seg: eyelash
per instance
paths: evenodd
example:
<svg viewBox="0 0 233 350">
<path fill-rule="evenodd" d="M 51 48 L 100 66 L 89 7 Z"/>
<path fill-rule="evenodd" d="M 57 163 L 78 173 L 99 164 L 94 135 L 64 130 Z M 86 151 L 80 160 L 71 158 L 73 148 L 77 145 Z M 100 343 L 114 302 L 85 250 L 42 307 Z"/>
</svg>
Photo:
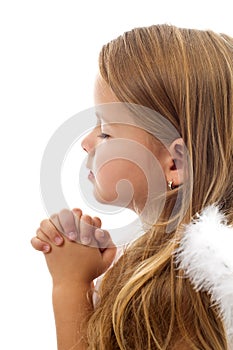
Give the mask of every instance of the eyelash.
<svg viewBox="0 0 233 350">
<path fill-rule="evenodd" d="M 99 138 L 103 139 L 107 139 L 111 136 L 109 135 L 104 133 L 100 133 L 102 134 L 98 135 Z"/>
</svg>

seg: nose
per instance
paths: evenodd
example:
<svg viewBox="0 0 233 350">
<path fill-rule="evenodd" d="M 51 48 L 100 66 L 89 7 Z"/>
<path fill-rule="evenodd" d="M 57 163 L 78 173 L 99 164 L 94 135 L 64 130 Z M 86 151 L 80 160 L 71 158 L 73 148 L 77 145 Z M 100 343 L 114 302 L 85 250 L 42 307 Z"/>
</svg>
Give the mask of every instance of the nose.
<svg viewBox="0 0 233 350">
<path fill-rule="evenodd" d="M 94 130 L 91 132 L 82 140 L 81 145 L 84 150 L 88 153 L 90 153 L 93 149 L 95 146 L 95 139 L 94 134 L 95 130 Z"/>
</svg>

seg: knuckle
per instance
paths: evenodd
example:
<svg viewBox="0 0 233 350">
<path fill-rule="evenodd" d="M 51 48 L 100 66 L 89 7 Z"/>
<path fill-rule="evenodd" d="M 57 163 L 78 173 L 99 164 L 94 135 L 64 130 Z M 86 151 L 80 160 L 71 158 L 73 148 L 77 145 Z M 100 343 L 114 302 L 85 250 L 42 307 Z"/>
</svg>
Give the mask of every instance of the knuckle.
<svg viewBox="0 0 233 350">
<path fill-rule="evenodd" d="M 61 210 L 58 215 L 61 216 L 68 215 L 70 212 L 70 210 L 66 208 L 65 208 Z"/>
<path fill-rule="evenodd" d="M 40 229 L 39 227 L 36 231 L 36 235 L 37 237 L 40 233 Z"/>
<path fill-rule="evenodd" d="M 48 223 L 49 220 L 47 219 L 43 219 L 40 224 L 41 229 L 42 227 L 46 227 Z"/>
<path fill-rule="evenodd" d="M 42 239 L 43 238 L 43 234 L 42 234 L 41 230 L 38 229 L 36 233 L 36 239 L 38 242 L 38 239 Z"/>
<path fill-rule="evenodd" d="M 78 208 L 74 208 L 72 211 L 77 215 L 82 215 L 82 210 Z"/>
<path fill-rule="evenodd" d="M 37 231 L 37 236 L 44 236 L 45 233 L 48 237 L 54 237 L 56 234 L 56 229 L 52 223 L 49 219 L 45 219 L 41 222 L 40 227 Z"/>
<path fill-rule="evenodd" d="M 68 209 L 63 209 L 59 212 L 58 217 L 58 219 L 60 223 L 60 224 L 62 227 L 68 225 L 69 225 L 70 221 L 72 220 L 73 216 L 72 212 Z"/>
<path fill-rule="evenodd" d="M 93 220 L 94 221 L 96 225 L 101 226 L 102 224 L 102 222 L 100 218 L 98 217 L 94 217 Z"/>
<path fill-rule="evenodd" d="M 58 216 L 58 214 L 55 214 L 55 213 L 51 215 L 49 219 L 50 219 L 50 221 L 56 220 Z"/>
<path fill-rule="evenodd" d="M 81 221 L 86 222 L 84 223 L 92 224 L 93 222 L 92 218 L 90 218 L 92 217 L 88 215 L 84 215 L 81 217 Z"/>
<path fill-rule="evenodd" d="M 46 236 L 41 230 L 40 227 L 36 232 L 35 243 L 37 246 L 41 244 L 41 241 L 45 241 L 47 237 Z"/>
</svg>

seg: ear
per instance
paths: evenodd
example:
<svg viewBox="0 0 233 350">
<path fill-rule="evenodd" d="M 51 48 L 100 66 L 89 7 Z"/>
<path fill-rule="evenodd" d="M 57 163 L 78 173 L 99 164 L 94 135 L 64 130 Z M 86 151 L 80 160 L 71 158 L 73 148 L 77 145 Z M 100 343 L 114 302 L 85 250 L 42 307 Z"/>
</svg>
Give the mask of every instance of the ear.
<svg viewBox="0 0 233 350">
<path fill-rule="evenodd" d="M 171 156 L 168 161 L 166 169 L 166 173 L 167 181 L 172 181 L 172 187 L 176 187 L 184 183 L 185 177 L 185 146 L 184 142 L 182 138 L 178 138 L 173 141 L 168 148 L 169 151 Z"/>
</svg>

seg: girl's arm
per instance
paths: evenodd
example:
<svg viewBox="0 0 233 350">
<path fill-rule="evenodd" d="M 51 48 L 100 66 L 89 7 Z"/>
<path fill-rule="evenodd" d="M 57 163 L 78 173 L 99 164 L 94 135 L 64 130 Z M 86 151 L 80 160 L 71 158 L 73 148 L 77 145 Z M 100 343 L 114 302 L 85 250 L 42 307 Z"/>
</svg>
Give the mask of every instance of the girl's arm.
<svg viewBox="0 0 233 350">
<path fill-rule="evenodd" d="M 56 328 L 58 350 L 67 350 L 76 349 L 83 350 L 88 348 L 86 337 L 87 322 L 89 317 L 93 311 L 93 307 L 91 299 L 86 296 L 90 293 L 91 285 L 72 285 L 53 286 L 53 305 Z"/>
<path fill-rule="evenodd" d="M 116 249 L 106 231 L 100 231 L 93 226 L 93 219 L 88 216 L 80 216 L 80 222 L 79 229 L 76 235 L 80 237 L 89 237 L 89 246 L 77 243 L 62 235 L 62 245 L 55 244 L 55 237 L 59 236 L 59 232 L 57 232 L 55 227 L 50 220 L 43 220 L 37 232 L 37 237 L 32 238 L 32 245 L 36 250 L 48 243 L 50 248 L 49 252 L 45 254 L 46 261 L 53 280 L 53 305 L 57 336 L 58 350 L 66 350 L 77 349 L 82 350 L 87 349 L 86 333 L 87 323 L 90 316 L 93 311 L 92 296 L 93 280 L 105 272 L 112 262 L 116 253 Z M 64 221 L 64 210 L 63 213 L 59 218 L 59 222 L 70 229 L 71 225 L 69 219 L 72 221 L 71 216 L 66 216 Z"/>
</svg>

